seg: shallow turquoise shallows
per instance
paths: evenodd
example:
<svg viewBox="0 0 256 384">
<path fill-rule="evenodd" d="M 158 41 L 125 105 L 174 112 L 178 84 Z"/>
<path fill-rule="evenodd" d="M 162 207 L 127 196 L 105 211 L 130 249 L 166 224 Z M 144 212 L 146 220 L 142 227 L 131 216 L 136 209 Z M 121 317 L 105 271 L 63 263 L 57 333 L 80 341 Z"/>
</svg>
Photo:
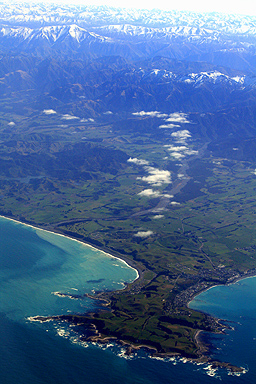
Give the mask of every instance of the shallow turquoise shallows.
<svg viewBox="0 0 256 384">
<path fill-rule="evenodd" d="M 245 367 L 248 372 L 238 377 L 230 376 L 224 371 L 213 372 L 209 366 L 188 364 L 184 360 L 172 359 L 164 361 L 150 358 L 143 350 L 130 359 L 124 358 L 122 348 L 112 344 L 102 347 L 96 345 L 79 343 L 75 329 L 63 323 L 41 323 L 28 321 L 29 316 L 74 313 L 82 313 L 95 309 L 96 302 L 82 296 L 93 291 L 122 289 L 125 283 L 132 281 L 137 277 L 137 272 L 122 261 L 71 239 L 27 226 L 4 218 L 0 218 L 0 383 L 7 384 L 96 384 L 175 383 L 214 383 L 222 378 L 225 383 L 256 383 L 256 279 L 247 279 L 228 287 L 216 287 L 198 296 L 190 305 L 195 308 L 209 312 L 226 319 L 235 330 L 230 332 L 225 336 L 208 336 L 215 347 L 213 352 L 217 358 Z M 67 293 L 74 298 L 56 296 L 56 292 Z"/>
</svg>

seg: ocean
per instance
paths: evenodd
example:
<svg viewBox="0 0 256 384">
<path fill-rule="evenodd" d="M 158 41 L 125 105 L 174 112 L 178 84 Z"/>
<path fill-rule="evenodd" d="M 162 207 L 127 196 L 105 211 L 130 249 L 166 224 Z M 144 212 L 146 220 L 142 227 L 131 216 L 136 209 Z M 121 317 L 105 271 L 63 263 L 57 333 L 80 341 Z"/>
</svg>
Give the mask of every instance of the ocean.
<svg viewBox="0 0 256 384">
<path fill-rule="evenodd" d="M 75 329 L 64 323 L 42 323 L 29 321 L 29 317 L 39 315 L 52 315 L 90 311 L 96 308 L 98 303 L 82 295 L 96 291 L 122 289 L 125 283 L 133 281 L 137 276 L 137 271 L 120 260 L 72 239 L 28 226 L 11 220 L 0 217 L 0 383 L 5 384 L 104 384 L 137 384 L 184 383 L 188 384 L 213 383 L 220 381 L 227 383 L 256 383 L 256 278 L 245 279 L 229 286 L 217 286 L 199 295 L 190 303 L 191 307 L 210 313 L 224 319 L 232 329 L 227 331 L 225 335 L 213 335 L 205 334 L 204 338 L 213 344 L 212 354 L 214 358 L 244 367 L 246 372 L 238 377 L 229 375 L 224 369 L 213 371 L 209 365 L 198 365 L 188 362 L 184 359 L 153 359 L 144 351 L 140 351 L 135 355 L 128 358 L 124 356 L 124 352 L 121 347 L 112 343 L 103 347 L 93 343 L 83 343 L 79 342 Z M 53 294 L 57 292 L 78 296 L 76 300 Z"/>
</svg>

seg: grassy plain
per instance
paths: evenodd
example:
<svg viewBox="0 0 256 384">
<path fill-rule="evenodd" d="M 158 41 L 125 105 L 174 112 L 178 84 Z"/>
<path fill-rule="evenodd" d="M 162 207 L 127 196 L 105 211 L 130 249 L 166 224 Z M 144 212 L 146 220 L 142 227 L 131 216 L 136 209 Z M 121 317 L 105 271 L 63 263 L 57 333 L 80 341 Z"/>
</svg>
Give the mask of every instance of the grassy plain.
<svg viewBox="0 0 256 384">
<path fill-rule="evenodd" d="M 104 293 L 110 303 L 108 309 L 83 318 L 96 325 L 103 337 L 115 337 L 135 345 L 145 344 L 162 353 L 181 353 L 187 356 L 196 356 L 198 347 L 195 341 L 195 335 L 198 330 L 216 330 L 219 324 L 206 315 L 192 310 L 187 307 L 189 301 L 195 294 L 212 285 L 225 283 L 254 272 L 256 267 L 256 209 L 255 192 L 256 186 L 255 165 L 248 161 L 221 158 L 209 151 L 178 160 L 171 156 L 165 143 L 178 145 L 168 132 L 137 134 L 124 128 L 118 116 L 103 117 L 97 121 L 63 120 L 62 116 L 30 113 L 19 115 L 7 111 L 2 113 L 0 129 L 0 214 L 75 237 L 126 259 L 140 271 L 140 279 L 120 292 Z M 169 170 L 173 182 L 153 184 L 146 181 L 149 171 L 145 165 L 128 162 L 129 157 L 147 161 L 150 167 L 159 170 Z M 199 150 L 205 143 L 195 136 L 184 144 L 190 148 Z M 157 191 L 155 195 L 138 195 L 145 189 Z M 174 190 L 185 177 L 187 181 L 181 191 Z M 184 167 L 186 173 L 180 176 L 179 170 Z M 163 196 L 175 192 L 172 198 Z"/>
</svg>

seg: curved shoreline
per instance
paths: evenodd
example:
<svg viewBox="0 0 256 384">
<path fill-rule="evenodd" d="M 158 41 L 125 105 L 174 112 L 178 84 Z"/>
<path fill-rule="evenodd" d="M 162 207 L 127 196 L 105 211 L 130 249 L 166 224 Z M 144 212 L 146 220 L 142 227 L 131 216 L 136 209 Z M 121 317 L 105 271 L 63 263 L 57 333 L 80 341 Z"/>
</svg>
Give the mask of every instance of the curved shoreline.
<svg viewBox="0 0 256 384">
<path fill-rule="evenodd" d="M 152 356 L 160 357 L 163 358 L 173 356 L 178 356 L 183 357 L 193 362 L 198 362 L 214 364 L 217 367 L 225 367 L 232 372 L 242 372 L 242 368 L 233 366 L 229 363 L 214 361 L 207 356 L 208 347 L 199 340 L 199 335 L 203 330 L 198 329 L 194 335 L 194 339 L 198 348 L 197 358 L 189 358 L 181 353 L 158 353 L 156 349 L 146 345 L 136 345 L 123 341 L 120 337 L 118 340 L 112 336 L 111 339 L 116 339 L 117 342 L 126 347 L 128 354 L 141 348 L 145 348 L 151 350 Z M 37 230 L 60 236 L 75 241 L 96 251 L 102 252 L 108 257 L 119 259 L 128 266 L 136 271 L 137 276 L 132 282 L 126 283 L 124 288 L 116 290 L 113 292 L 124 290 L 127 286 L 127 284 L 132 284 L 143 277 L 142 271 L 138 268 L 134 267 L 135 262 L 124 256 L 123 255 L 117 256 L 110 254 L 108 250 L 101 249 L 87 242 L 85 242 L 69 235 L 65 235 L 57 231 L 53 228 L 49 229 L 52 225 L 47 225 L 48 229 L 42 226 L 38 226 L 9 217 L 0 215 L 0 218 L 6 219 L 25 226 L 30 227 L 37 231 Z M 235 276 L 225 283 L 227 284 L 215 284 L 207 288 L 202 289 L 194 293 L 193 297 L 185 304 L 189 309 L 189 305 L 199 294 L 217 286 L 233 284 L 243 279 L 255 277 L 256 271 L 250 274 L 249 272 L 243 276 Z M 67 320 L 68 315 L 62 315 L 60 316 L 34 316 L 27 318 L 30 321 L 42 321 L 40 322 L 55 320 Z M 100 334 L 94 336 L 87 340 L 97 342 L 101 344 L 106 342 L 106 338 L 102 338 Z M 196 309 L 196 311 L 201 312 L 208 315 L 218 323 L 221 328 L 225 328 L 225 326 L 221 324 L 221 320 L 210 314 Z M 97 295 L 91 298 L 97 300 Z"/>
<path fill-rule="evenodd" d="M 12 221 L 25 226 L 32 228 L 36 230 L 41 230 L 45 232 L 66 238 L 77 242 L 94 250 L 94 251 L 98 251 L 103 253 L 108 257 L 117 259 L 121 261 L 136 272 L 137 276 L 136 277 L 133 281 L 128 284 L 130 284 L 134 282 L 142 277 L 142 272 L 139 268 L 135 268 L 135 266 L 130 264 L 135 264 L 134 262 L 127 257 L 117 256 L 113 255 L 108 251 L 103 249 L 97 248 L 91 244 L 78 239 L 74 237 L 65 235 L 53 229 L 53 228 L 49 229 L 39 226 L 37 226 L 24 222 L 17 219 L 11 218 L 7 216 L 0 215 L 0 219 L 1 218 Z"/>
<path fill-rule="evenodd" d="M 161 353 L 154 347 L 145 343 L 143 344 L 135 344 L 123 340 L 115 336 L 102 336 L 96 326 L 87 319 L 87 325 L 93 333 L 89 336 L 81 336 L 80 341 L 95 343 L 102 345 L 111 342 L 117 343 L 120 346 L 125 348 L 124 356 L 130 356 L 142 349 L 148 352 L 150 357 L 164 360 L 165 359 L 173 359 L 177 358 L 181 361 L 199 365 L 203 364 L 207 365 L 209 369 L 215 369 L 222 368 L 228 370 L 229 374 L 239 376 L 242 374 L 246 373 L 246 368 L 237 366 L 224 361 L 214 360 L 207 356 L 208 349 L 206 345 L 198 339 L 201 332 L 200 330 L 196 332 L 195 337 L 198 347 L 200 350 L 200 355 L 198 352 L 198 357 L 189 357 L 184 354 L 177 352 L 173 352 Z M 62 315 L 60 316 L 50 316 L 46 317 L 42 316 L 36 316 L 27 318 L 29 321 L 42 323 L 52 321 L 64 321 L 73 325 L 84 325 L 80 318 L 76 319 L 76 316 L 70 315 Z"/>
<path fill-rule="evenodd" d="M 246 273 L 243 275 L 238 277 L 234 276 L 234 278 L 228 279 L 230 280 L 225 283 L 221 284 L 214 284 L 211 286 L 207 288 L 200 290 L 193 295 L 186 304 L 187 307 L 190 308 L 189 305 L 196 297 L 205 292 L 216 287 L 223 286 L 228 286 L 236 283 L 242 280 L 243 280 L 251 278 L 256 278 L 256 270 L 253 270 L 253 272 Z M 209 313 L 195 309 L 199 312 L 205 313 L 211 315 L 209 316 L 215 317 Z"/>
</svg>

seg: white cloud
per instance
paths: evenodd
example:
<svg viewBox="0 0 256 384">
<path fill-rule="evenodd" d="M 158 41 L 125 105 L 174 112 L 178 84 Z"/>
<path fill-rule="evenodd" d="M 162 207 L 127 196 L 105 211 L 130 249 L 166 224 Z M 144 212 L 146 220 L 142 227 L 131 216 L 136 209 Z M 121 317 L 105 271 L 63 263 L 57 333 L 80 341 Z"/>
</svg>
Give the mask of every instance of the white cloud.
<svg viewBox="0 0 256 384">
<path fill-rule="evenodd" d="M 189 149 L 185 151 L 185 154 L 188 155 L 197 155 L 198 154 L 198 150 L 191 150 Z"/>
<path fill-rule="evenodd" d="M 149 176 L 138 177 L 137 179 L 141 179 L 141 180 L 146 182 L 154 186 L 160 186 L 163 184 L 167 184 L 171 183 L 171 174 L 169 171 L 165 170 L 159 170 L 159 169 L 147 166 L 145 169 L 149 174 Z"/>
<path fill-rule="evenodd" d="M 165 210 L 165 208 L 161 207 L 160 208 L 156 208 L 152 210 L 152 212 L 157 213 L 161 212 Z"/>
<path fill-rule="evenodd" d="M 172 151 L 171 156 L 177 159 L 183 158 L 186 156 L 184 154 L 177 152 L 173 152 Z"/>
<path fill-rule="evenodd" d="M 47 109 L 43 110 L 43 113 L 47 115 L 56 114 L 57 112 L 55 110 L 51 109 Z"/>
<path fill-rule="evenodd" d="M 81 119 L 79 117 L 72 115 L 68 114 L 64 114 L 63 116 L 62 114 L 62 119 L 64 120 L 68 120 Z"/>
<path fill-rule="evenodd" d="M 154 232 L 150 230 L 146 231 L 139 231 L 133 236 L 138 237 L 145 238 L 150 236 L 154 234 Z"/>
<path fill-rule="evenodd" d="M 87 118 L 89 119 L 83 118 L 79 121 L 82 123 L 87 122 L 93 122 L 96 121 L 92 118 Z"/>
<path fill-rule="evenodd" d="M 142 116 L 140 117 L 146 116 L 150 117 L 165 118 L 169 116 L 167 115 L 157 111 L 151 111 L 147 112 L 143 111 L 138 112 L 132 113 L 134 116 Z"/>
<path fill-rule="evenodd" d="M 153 219 L 159 219 L 164 218 L 164 215 L 159 215 L 161 214 L 153 216 Z"/>
<path fill-rule="evenodd" d="M 173 201 L 172 200 L 171 205 L 177 206 L 175 205 L 180 205 L 180 203 L 178 202 Z"/>
<path fill-rule="evenodd" d="M 190 149 L 188 147 L 184 145 L 183 146 L 167 145 L 163 146 L 165 147 L 171 152 L 171 156 L 172 156 L 178 159 L 184 157 L 184 155 L 197 155 L 199 151 Z M 183 131 L 178 131 L 181 132 L 185 132 Z M 183 135 L 179 136 L 182 137 L 182 136 Z M 188 132 L 187 130 L 186 132 Z"/>
<path fill-rule="evenodd" d="M 152 189 L 146 189 L 138 193 L 139 196 L 152 197 L 159 197 L 163 195 L 158 191 L 155 191 Z"/>
<path fill-rule="evenodd" d="M 168 194 L 164 194 L 161 196 L 168 198 L 172 198 L 175 196 Z"/>
<path fill-rule="evenodd" d="M 184 143 L 185 145 L 185 140 L 191 137 L 191 133 L 187 130 L 179 130 L 181 131 L 174 132 L 170 135 L 176 139 L 177 143 Z"/>
<path fill-rule="evenodd" d="M 176 112 L 171 114 L 170 114 L 168 119 L 166 120 L 167 122 L 178 123 L 190 123 L 190 122 L 187 118 L 187 114 L 183 113 Z"/>
<path fill-rule="evenodd" d="M 178 127 L 176 123 L 180 124 L 188 123 L 192 123 L 187 119 L 188 115 L 184 113 L 179 112 L 175 112 L 170 114 L 166 114 L 158 111 L 145 111 L 142 111 L 131 113 L 135 116 L 145 117 L 144 116 L 161 118 L 165 119 L 166 122 L 171 123 L 175 123 L 175 124 L 162 125 L 160 128 L 173 128 Z"/>
<path fill-rule="evenodd" d="M 164 145 L 164 147 L 165 147 L 170 151 L 174 151 L 174 152 L 187 150 L 189 148 L 186 146 L 177 146 L 170 144 L 172 145 Z"/>
<path fill-rule="evenodd" d="M 161 125 L 157 128 L 164 129 L 169 129 L 178 128 L 181 126 L 177 124 L 178 125 L 174 124 L 164 124 L 162 125 Z"/>
<path fill-rule="evenodd" d="M 8 123 L 8 126 L 12 127 L 16 125 L 15 122 L 12 121 Z"/>
<path fill-rule="evenodd" d="M 149 162 L 145 160 L 136 158 L 131 158 L 131 157 L 126 161 L 139 165 L 149 165 Z"/>
<path fill-rule="evenodd" d="M 173 198 L 173 195 L 168 194 L 164 194 L 159 191 L 158 191 L 151 189 L 146 189 L 138 193 L 139 196 L 152 197 L 152 198 L 156 197 L 160 197 Z"/>
<path fill-rule="evenodd" d="M 171 156 L 177 159 L 185 158 L 184 151 L 188 150 L 188 147 L 184 146 L 165 145 L 164 147 L 165 147 L 171 152 Z"/>
<path fill-rule="evenodd" d="M 191 135 L 189 131 L 187 130 L 179 130 L 181 131 L 174 132 L 170 135 L 172 136 L 179 139 L 183 139 L 186 138 L 184 139 L 191 137 Z"/>
<path fill-rule="evenodd" d="M 103 114 L 108 115 L 112 115 L 113 113 L 113 112 L 109 110 L 109 111 L 104 112 Z"/>
</svg>

